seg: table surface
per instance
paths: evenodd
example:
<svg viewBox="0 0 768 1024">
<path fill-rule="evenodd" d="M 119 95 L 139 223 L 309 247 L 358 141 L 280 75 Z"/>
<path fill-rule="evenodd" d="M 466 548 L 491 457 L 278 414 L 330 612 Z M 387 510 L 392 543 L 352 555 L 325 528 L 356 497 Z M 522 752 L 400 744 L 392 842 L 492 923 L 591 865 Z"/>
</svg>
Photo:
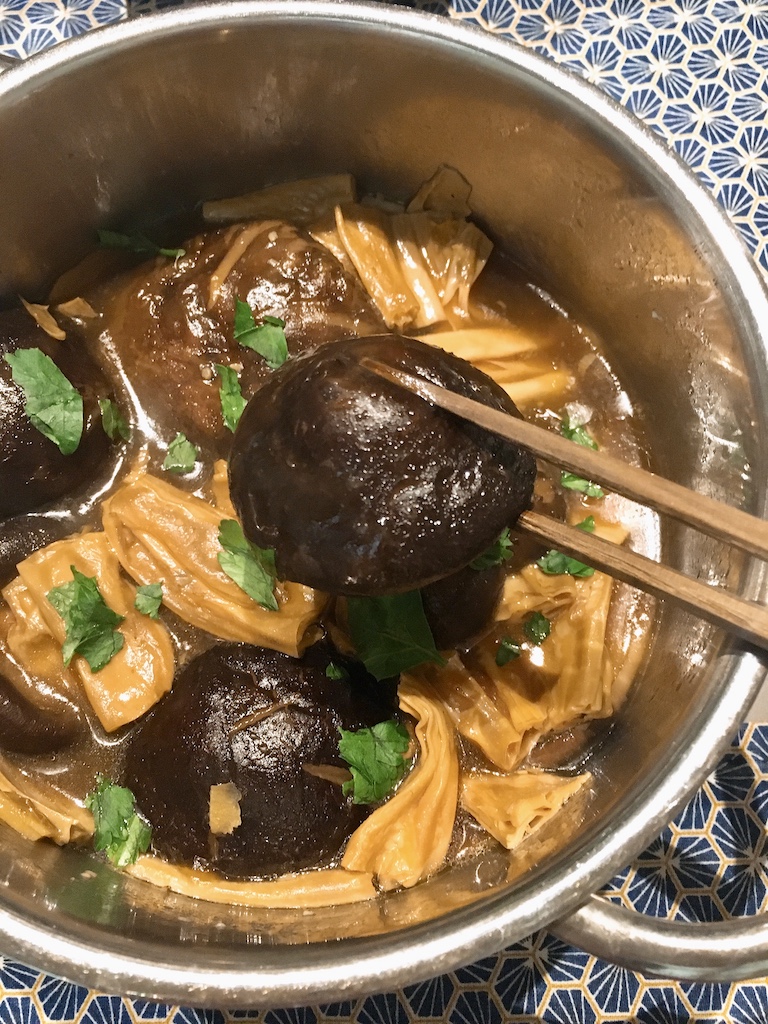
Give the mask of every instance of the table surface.
<svg viewBox="0 0 768 1024">
<path fill-rule="evenodd" d="M 762 271 L 768 276 L 768 0 L 414 0 L 413 6 L 477 24 L 569 66 L 611 95 L 660 133 L 715 194 L 741 232 Z M 576 1024 L 611 1021 L 675 1024 L 690 1022 L 768 1024 L 768 977 L 736 985 L 681 984 L 637 975 L 599 960 L 542 931 L 492 957 L 420 985 L 355 1002 L 292 1010 L 214 1011 L 162 1005 L 91 992 L 0 956 L 0 1022 L 72 1021 L 93 1024 L 134 1024 L 139 1021 L 222 1024 L 227 1019 L 262 1019 L 273 1024 L 307 1024 L 319 1019 L 340 1024 L 404 1024 L 416 1020 L 450 1021 L 459 1024 L 513 1020 Z M 768 725 L 745 724 L 731 749 L 691 803 L 649 848 L 603 890 L 608 898 L 647 914 L 707 922 L 761 912 L 768 908 Z M 184 0 L 131 0 L 128 11 L 125 0 L 0 0 L 0 52 L 24 57 L 98 25 L 180 4 Z M 768 692 L 759 699 L 752 716 L 768 720 Z"/>
</svg>

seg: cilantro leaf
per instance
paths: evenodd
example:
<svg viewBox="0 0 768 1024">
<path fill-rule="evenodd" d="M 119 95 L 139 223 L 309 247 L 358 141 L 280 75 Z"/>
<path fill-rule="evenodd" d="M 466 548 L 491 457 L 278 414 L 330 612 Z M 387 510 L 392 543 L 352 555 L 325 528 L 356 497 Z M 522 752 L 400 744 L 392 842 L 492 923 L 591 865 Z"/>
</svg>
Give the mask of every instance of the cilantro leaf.
<svg viewBox="0 0 768 1024">
<path fill-rule="evenodd" d="M 369 804 L 384 800 L 404 774 L 409 763 L 404 756 L 410 744 L 410 738 L 407 729 L 401 724 L 391 720 L 379 723 L 371 728 L 365 728 L 355 731 L 340 730 L 339 751 L 342 758 L 349 764 L 353 779 L 343 784 L 342 791 L 345 796 L 351 793 L 355 804 Z"/>
<path fill-rule="evenodd" d="M 497 651 L 495 659 L 497 666 L 502 667 L 512 660 L 517 659 L 520 655 L 521 651 L 519 643 L 507 636 L 501 639 Z"/>
<path fill-rule="evenodd" d="M 220 398 L 223 418 L 225 425 L 230 431 L 234 432 L 241 416 L 247 404 L 247 400 L 242 395 L 240 384 L 236 371 L 230 367 L 218 364 L 214 365 L 221 379 Z"/>
<path fill-rule="evenodd" d="M 92 672 L 99 672 L 123 648 L 124 636 L 115 629 L 125 618 L 111 610 L 106 604 L 98 588 L 96 580 L 81 573 L 72 565 L 71 570 L 74 580 L 48 591 L 47 599 L 64 621 L 66 632 L 65 642 L 62 647 L 62 654 L 65 665 L 69 665 L 75 653 L 86 659 Z"/>
<path fill-rule="evenodd" d="M 106 230 L 98 230 L 98 236 L 100 245 L 105 248 L 122 249 L 141 254 L 161 255 L 173 259 L 184 256 L 186 251 L 182 248 L 164 248 L 160 247 L 141 232 L 122 233 Z"/>
<path fill-rule="evenodd" d="M 274 593 L 276 573 L 273 549 L 261 549 L 246 539 L 239 523 L 235 520 L 222 520 L 219 526 L 219 542 L 223 550 L 218 553 L 217 557 L 223 572 L 239 586 L 250 597 L 267 610 L 278 611 L 278 605 Z"/>
<path fill-rule="evenodd" d="M 192 470 L 197 459 L 198 451 L 195 445 L 190 442 L 183 433 L 178 433 L 168 447 L 167 454 L 162 465 L 163 470 L 178 473 L 185 473 Z"/>
<path fill-rule="evenodd" d="M 98 851 L 104 851 L 111 862 L 119 868 L 135 863 L 139 855 L 150 849 L 151 829 L 136 813 L 134 795 L 129 789 L 115 785 L 102 776 L 98 776 L 95 788 L 87 795 L 85 804 L 94 816 L 94 848 Z"/>
<path fill-rule="evenodd" d="M 514 553 L 512 540 L 509 529 L 505 528 L 497 539 L 486 551 L 471 562 L 470 568 L 480 571 L 499 565 L 511 559 Z"/>
<path fill-rule="evenodd" d="M 342 666 L 340 666 L 333 662 L 330 662 L 326 668 L 325 673 L 326 677 L 335 680 L 344 680 L 349 678 L 349 672 Z"/>
<path fill-rule="evenodd" d="M 604 491 L 600 486 L 577 475 L 566 471 L 562 471 L 561 476 L 561 486 L 567 489 L 584 493 L 586 496 L 594 498 L 602 498 L 604 495 Z"/>
<path fill-rule="evenodd" d="M 444 665 L 445 661 L 437 652 L 432 634 L 423 609 L 422 597 L 419 591 L 413 591 L 403 594 L 384 597 L 349 597 L 347 601 L 349 625 L 352 641 L 367 670 L 377 679 L 389 678 L 417 665 L 428 662 Z"/>
<path fill-rule="evenodd" d="M 581 446 L 594 450 L 598 450 L 598 445 L 588 432 L 585 426 L 573 423 L 567 415 L 562 418 L 560 430 L 563 436 Z M 600 486 L 577 475 L 564 470 L 561 474 L 561 486 L 567 489 L 581 492 L 592 498 L 600 498 L 604 496 L 604 491 Z"/>
<path fill-rule="evenodd" d="M 551 549 L 535 563 L 544 573 L 550 575 L 566 574 L 580 578 L 587 578 L 594 575 L 595 570 L 584 563 L 557 550 Z M 577 524 L 577 528 L 590 533 L 595 531 L 595 517 L 591 515 Z"/>
<path fill-rule="evenodd" d="M 540 645 L 550 635 L 551 629 L 551 621 L 538 611 L 534 611 L 526 621 L 523 626 L 523 630 L 528 639 L 535 645 Z"/>
<path fill-rule="evenodd" d="M 598 449 L 598 445 L 588 432 L 584 425 L 577 424 L 572 422 L 567 414 L 561 420 L 561 434 L 566 438 L 581 446 L 596 450 Z"/>
<path fill-rule="evenodd" d="M 118 436 L 127 442 L 130 438 L 130 428 L 127 422 L 120 412 L 116 404 L 111 399 L 100 399 L 99 404 L 103 429 L 109 438 L 113 441 L 117 440 Z"/>
<path fill-rule="evenodd" d="M 276 369 L 288 359 L 287 341 L 284 330 L 285 322 L 277 317 L 265 316 L 261 324 L 257 326 L 250 305 L 236 297 L 235 304 L 234 336 L 240 345 L 251 349 L 262 355 L 271 369 Z"/>
<path fill-rule="evenodd" d="M 84 420 L 82 397 L 50 357 L 36 347 L 5 354 L 4 359 L 11 368 L 13 380 L 23 390 L 26 402 L 25 412 L 33 426 L 56 445 L 65 456 L 77 451 L 82 436 Z"/>
<path fill-rule="evenodd" d="M 153 619 L 158 618 L 163 596 L 162 587 L 161 583 L 155 583 L 138 587 L 134 603 L 134 607 L 141 613 Z"/>
<path fill-rule="evenodd" d="M 595 569 L 574 558 L 556 550 L 550 550 L 541 558 L 536 563 L 543 573 L 550 575 L 560 575 L 565 574 L 580 578 L 587 578 L 593 576 Z"/>
</svg>

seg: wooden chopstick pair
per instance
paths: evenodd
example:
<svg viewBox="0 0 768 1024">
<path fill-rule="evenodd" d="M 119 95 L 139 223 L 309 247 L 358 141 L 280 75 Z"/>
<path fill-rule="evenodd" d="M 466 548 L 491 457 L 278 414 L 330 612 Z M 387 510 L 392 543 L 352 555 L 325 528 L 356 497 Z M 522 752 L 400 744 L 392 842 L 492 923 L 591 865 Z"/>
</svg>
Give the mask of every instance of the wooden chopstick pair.
<svg viewBox="0 0 768 1024">
<path fill-rule="evenodd" d="M 555 433 L 492 408 L 367 357 L 361 361 L 367 369 L 430 402 L 512 442 L 530 449 L 535 455 L 663 513 L 668 514 L 708 535 L 768 560 L 768 522 L 603 453 L 584 448 Z M 658 597 L 669 598 L 700 617 L 761 648 L 768 648 L 768 608 L 695 580 L 654 560 L 531 510 L 520 517 L 516 526 L 571 556 Z"/>
</svg>

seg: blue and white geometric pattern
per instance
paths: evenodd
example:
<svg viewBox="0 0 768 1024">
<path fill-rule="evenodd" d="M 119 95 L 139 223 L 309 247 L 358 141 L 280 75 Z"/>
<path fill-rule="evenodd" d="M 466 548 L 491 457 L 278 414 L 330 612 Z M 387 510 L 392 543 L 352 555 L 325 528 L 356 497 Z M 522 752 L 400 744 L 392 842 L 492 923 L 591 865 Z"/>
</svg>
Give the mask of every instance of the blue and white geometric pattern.
<svg viewBox="0 0 768 1024">
<path fill-rule="evenodd" d="M 768 275 L 768 0 L 411 0 L 412 5 L 481 25 L 572 68 L 610 94 L 658 132 L 710 187 L 739 229 L 760 266 Z M 576 1024 L 610 1021 L 626 1024 L 768 1024 L 768 978 L 735 985 L 683 984 L 644 978 L 571 947 L 542 931 L 494 956 L 452 973 L 387 995 L 297 1010 L 203 1011 L 93 993 L 0 957 L 0 1024 L 33 1024 L 59 1021 L 77 1024 L 219 1024 L 243 1020 L 277 1024 L 410 1024 L 414 1021 L 497 1024 L 510 1021 Z M 745 726 L 730 752 L 684 811 L 639 858 L 604 887 L 605 898 L 650 914 L 707 922 L 768 911 L 768 725 Z M 0 0 L 0 53 L 23 56 L 100 24 L 178 4 L 184 0 L 132 0 L 129 13 L 123 0 Z"/>
<path fill-rule="evenodd" d="M 580 73 L 636 114 L 667 141 L 712 190 L 737 225 L 763 271 L 768 275 L 768 2 L 764 0 L 675 0 L 670 3 L 642 0 L 416 0 L 419 7 L 478 24 L 496 34 L 504 35 Z"/>
<path fill-rule="evenodd" d="M 57 43 L 97 27 L 126 18 L 126 5 L 124 0 L 31 0 L 0 0 L 0 54 L 15 57 L 22 57 L 41 51 Z"/>
</svg>

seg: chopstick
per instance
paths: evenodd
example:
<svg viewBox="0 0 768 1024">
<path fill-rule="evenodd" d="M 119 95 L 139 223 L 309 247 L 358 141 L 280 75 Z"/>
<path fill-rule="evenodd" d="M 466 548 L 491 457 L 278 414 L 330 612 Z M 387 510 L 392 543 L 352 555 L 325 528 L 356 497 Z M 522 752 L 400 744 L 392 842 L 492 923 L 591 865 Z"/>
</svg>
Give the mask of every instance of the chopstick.
<svg viewBox="0 0 768 1024">
<path fill-rule="evenodd" d="M 768 608 L 737 597 L 721 589 L 701 583 L 676 570 L 602 538 L 589 534 L 544 515 L 529 511 L 520 516 L 517 526 L 569 555 L 579 558 L 589 565 L 657 597 L 668 597 L 706 621 L 726 629 L 730 633 L 764 648 L 768 648 Z"/>
<path fill-rule="evenodd" d="M 640 468 L 628 465 L 617 458 L 582 447 L 551 431 L 496 410 L 400 370 L 395 370 L 373 359 L 366 358 L 361 361 L 367 368 L 442 408 L 529 449 L 539 457 L 562 466 L 659 512 L 667 513 L 711 536 L 768 560 L 768 520 L 763 520 Z"/>
<path fill-rule="evenodd" d="M 711 536 L 768 560 L 768 522 L 699 494 L 645 470 L 628 465 L 611 456 L 584 448 L 550 431 L 440 387 L 418 377 L 366 357 L 361 362 L 367 369 L 436 405 L 532 451 L 536 455 L 616 491 L 659 512 L 667 513 Z M 524 512 L 516 525 L 561 550 L 623 581 L 659 597 L 669 597 L 691 612 L 739 637 L 763 647 L 768 647 L 768 608 L 700 582 L 633 551 L 534 512 Z"/>
</svg>

